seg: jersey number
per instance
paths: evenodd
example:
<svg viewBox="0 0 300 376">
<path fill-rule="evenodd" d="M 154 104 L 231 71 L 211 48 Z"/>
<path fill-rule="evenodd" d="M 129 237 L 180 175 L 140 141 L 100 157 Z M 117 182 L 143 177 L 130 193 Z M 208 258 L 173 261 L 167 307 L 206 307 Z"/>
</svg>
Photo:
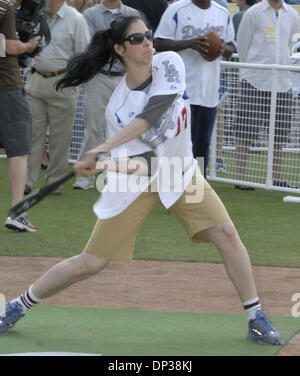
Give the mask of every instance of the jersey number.
<svg viewBox="0 0 300 376">
<path fill-rule="evenodd" d="M 182 129 L 186 129 L 187 127 L 187 109 L 188 108 L 184 107 L 181 112 L 180 116 L 178 116 L 177 123 L 177 132 L 175 136 L 176 138 L 179 135 Z"/>
</svg>

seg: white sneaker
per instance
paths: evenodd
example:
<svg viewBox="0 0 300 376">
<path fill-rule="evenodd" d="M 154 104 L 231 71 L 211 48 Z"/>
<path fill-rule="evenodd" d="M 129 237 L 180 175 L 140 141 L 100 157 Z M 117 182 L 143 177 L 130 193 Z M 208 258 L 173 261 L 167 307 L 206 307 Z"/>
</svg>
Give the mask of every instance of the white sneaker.
<svg viewBox="0 0 300 376">
<path fill-rule="evenodd" d="M 77 178 L 74 184 L 73 185 L 73 189 L 79 189 L 83 190 L 92 189 L 94 188 L 94 178 L 93 176 L 91 177 L 81 177 Z"/>
<path fill-rule="evenodd" d="M 35 232 L 37 231 L 36 227 L 32 224 L 30 222 L 28 218 L 26 213 L 24 213 L 15 219 L 12 219 L 9 217 L 8 216 L 5 222 L 5 227 L 10 228 L 8 229 L 23 231 L 31 232 Z"/>
</svg>

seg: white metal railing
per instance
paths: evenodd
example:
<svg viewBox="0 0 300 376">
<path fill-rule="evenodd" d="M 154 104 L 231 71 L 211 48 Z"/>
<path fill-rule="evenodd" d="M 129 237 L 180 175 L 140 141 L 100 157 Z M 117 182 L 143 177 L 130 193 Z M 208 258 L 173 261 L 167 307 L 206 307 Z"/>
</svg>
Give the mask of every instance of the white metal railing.
<svg viewBox="0 0 300 376">
<path fill-rule="evenodd" d="M 218 109 L 219 115 L 212 135 L 210 156 L 209 175 L 209 180 L 279 191 L 300 193 L 300 66 L 294 65 L 285 66 L 274 64 L 248 64 L 231 61 L 222 61 L 221 63 L 225 79 L 221 83 L 221 92 L 223 96 Z M 266 70 L 272 71 L 272 90 L 270 96 L 270 110 L 268 114 L 265 109 L 261 112 L 264 107 L 258 102 L 262 99 L 253 97 L 253 92 L 249 93 L 249 104 L 257 103 L 256 112 L 250 116 L 246 112 L 242 124 L 249 123 L 254 116 L 261 120 L 259 126 L 258 138 L 250 143 L 251 147 L 246 151 L 247 155 L 238 152 L 236 130 L 241 119 L 241 98 L 240 94 L 241 88 L 241 74 L 245 69 Z M 291 128 L 286 141 L 282 146 L 282 157 L 280 167 L 274 155 L 274 143 L 276 119 L 279 115 L 279 109 L 277 105 L 277 75 L 280 71 L 290 72 L 292 78 L 296 79 L 297 88 L 294 88 L 293 94 L 287 107 L 280 110 L 290 114 L 290 120 Z M 288 182 L 293 188 L 282 187 L 274 185 L 275 173 L 281 170 L 281 179 Z M 245 172 L 242 179 L 239 173 L 238 166 L 246 161 Z M 300 60 L 299 56 L 292 56 L 293 61 Z M 235 53 L 234 59 L 238 58 Z M 284 120 L 286 125 L 288 120 Z"/>
</svg>

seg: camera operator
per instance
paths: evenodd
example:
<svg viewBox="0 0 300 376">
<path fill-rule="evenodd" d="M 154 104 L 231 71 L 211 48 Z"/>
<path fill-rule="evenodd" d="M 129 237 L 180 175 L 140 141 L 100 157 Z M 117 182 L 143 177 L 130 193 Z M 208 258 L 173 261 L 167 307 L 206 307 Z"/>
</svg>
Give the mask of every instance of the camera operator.
<svg viewBox="0 0 300 376">
<path fill-rule="evenodd" d="M 17 40 L 16 31 L 14 10 L 16 4 L 8 0 L 1 0 L 0 27 L 0 34 L 4 35 L 5 39 L 5 56 L 0 58 L 0 138 L 6 152 L 9 162 L 8 173 L 11 196 L 11 206 L 17 204 L 23 197 L 27 171 L 27 159 L 31 149 L 31 116 L 28 105 L 24 96 L 23 84 L 20 76 L 17 56 L 27 52 L 30 53 L 34 51 L 38 44 L 40 37 L 36 37 L 25 43 Z M 5 226 L 10 229 L 33 232 L 37 230 L 29 221 L 25 212 L 21 216 L 14 220 L 7 218 L 5 222 Z"/>
</svg>

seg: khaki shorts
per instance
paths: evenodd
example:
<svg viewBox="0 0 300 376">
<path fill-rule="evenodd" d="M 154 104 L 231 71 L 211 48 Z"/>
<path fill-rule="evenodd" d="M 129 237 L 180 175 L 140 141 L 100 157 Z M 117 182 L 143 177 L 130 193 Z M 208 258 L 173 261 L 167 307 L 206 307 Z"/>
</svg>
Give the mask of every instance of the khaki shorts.
<svg viewBox="0 0 300 376">
<path fill-rule="evenodd" d="M 98 220 L 86 245 L 84 252 L 97 256 L 104 259 L 131 259 L 133 256 L 135 242 L 139 230 L 148 215 L 154 207 L 161 204 L 158 193 L 149 191 L 143 193 L 127 208 L 121 213 L 114 217 L 102 220 Z M 205 242 L 209 241 L 202 232 L 204 230 L 218 224 L 232 222 L 223 204 L 215 192 L 204 179 L 204 194 L 202 202 L 192 203 L 187 203 L 188 188 L 169 210 L 180 222 L 193 243 Z M 195 174 L 190 184 L 195 184 Z"/>
</svg>

